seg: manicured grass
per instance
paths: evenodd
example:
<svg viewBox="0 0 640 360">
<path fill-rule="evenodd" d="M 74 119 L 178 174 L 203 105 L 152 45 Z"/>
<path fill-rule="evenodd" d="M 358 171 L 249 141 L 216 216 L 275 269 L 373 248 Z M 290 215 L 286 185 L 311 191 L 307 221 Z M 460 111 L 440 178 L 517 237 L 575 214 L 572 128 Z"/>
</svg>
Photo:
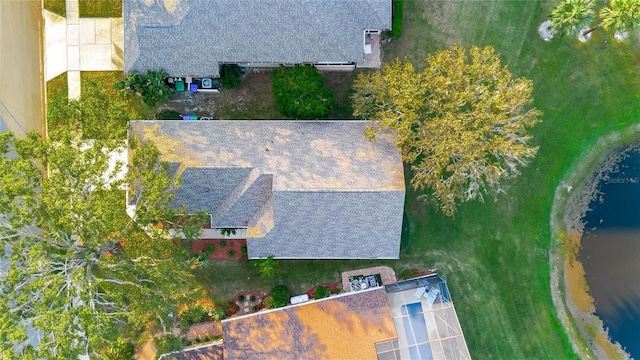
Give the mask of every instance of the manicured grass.
<svg viewBox="0 0 640 360">
<path fill-rule="evenodd" d="M 638 106 L 639 75 L 637 38 L 624 43 L 616 43 L 610 34 L 599 31 L 588 45 L 566 36 L 545 44 L 537 34 L 537 26 L 547 18 L 548 10 L 543 2 L 528 1 L 460 2 L 441 1 L 407 2 L 404 33 L 387 48 L 388 59 L 406 55 L 417 64 L 426 53 L 445 48 L 455 42 L 465 45 L 493 45 L 515 76 L 524 76 L 534 81 L 535 106 L 544 112 L 543 122 L 531 131 L 540 147 L 539 154 L 517 179 L 503 182 L 506 192 L 485 204 L 473 203 L 462 205 L 454 220 L 444 217 L 431 206 L 415 200 L 419 194 L 408 192 L 407 207 L 412 230 L 412 241 L 401 261 L 434 265 L 446 272 L 453 298 L 473 358 L 536 358 L 555 359 L 575 357 L 555 313 L 550 296 L 548 259 L 541 250 L 550 248 L 549 216 L 555 188 L 581 156 L 587 152 L 601 136 L 640 121 Z"/>
<path fill-rule="evenodd" d="M 110 96 L 117 96 L 121 91 L 115 88 L 116 83 L 123 80 L 125 76 L 123 71 L 83 71 L 81 74 L 81 83 L 87 80 L 92 80 L 101 84 L 103 89 L 105 89 Z M 142 98 L 133 96 L 127 96 L 127 102 L 131 111 L 129 115 L 132 120 L 153 118 L 153 108 L 148 106 L 143 103 Z"/>
<path fill-rule="evenodd" d="M 398 38 L 402 33 L 404 17 L 404 0 L 393 0 L 393 9 L 392 28 L 390 34 L 389 34 L 391 38 Z"/>
<path fill-rule="evenodd" d="M 555 188 L 584 154 L 604 135 L 640 122 L 638 99 L 640 77 L 638 39 L 633 38 L 624 43 L 614 42 L 610 34 L 597 30 L 589 44 L 582 44 L 570 37 L 558 38 L 547 44 L 537 34 L 537 26 L 548 17 L 550 3 L 534 1 L 406 1 L 403 35 L 385 47 L 386 60 L 407 56 L 419 67 L 426 54 L 449 47 L 453 42 L 465 45 L 492 45 L 515 76 L 524 76 L 534 81 L 535 106 L 544 112 L 541 124 L 531 131 L 540 150 L 534 161 L 515 179 L 503 182 L 506 193 L 488 199 L 487 203 L 472 202 L 462 205 L 454 219 L 443 216 L 432 204 L 416 200 L 421 192 L 407 191 L 406 208 L 410 224 L 410 242 L 397 261 L 282 261 L 281 274 L 273 279 L 259 278 L 249 263 L 214 263 L 205 278 L 204 273 L 198 276 L 207 282 L 216 296 L 227 297 L 240 290 L 267 290 L 276 283 L 286 283 L 294 293 L 299 293 L 320 282 L 338 280 L 340 271 L 385 263 L 398 270 L 410 267 L 436 268 L 445 273 L 470 351 L 474 359 L 559 359 L 576 358 L 552 304 L 549 281 L 549 260 L 544 251 L 550 248 L 550 212 Z"/>
<path fill-rule="evenodd" d="M 65 72 L 61 74 L 48 81 L 47 82 L 46 91 L 47 99 L 58 98 L 68 98 L 68 90 L 67 73 Z"/>
<path fill-rule="evenodd" d="M 66 15 L 66 4 L 65 0 L 44 0 L 43 5 L 44 9 L 48 10 L 61 16 L 65 17 Z"/>
<path fill-rule="evenodd" d="M 68 91 L 67 72 L 65 72 L 48 81 L 46 85 L 47 111 L 47 118 L 51 117 L 51 112 L 55 110 L 57 104 L 63 104 L 67 102 L 68 96 Z"/>
<path fill-rule="evenodd" d="M 79 17 L 92 18 L 92 17 L 99 18 L 106 18 L 113 17 L 117 18 L 123 16 L 122 10 L 123 0 L 79 0 Z"/>
</svg>

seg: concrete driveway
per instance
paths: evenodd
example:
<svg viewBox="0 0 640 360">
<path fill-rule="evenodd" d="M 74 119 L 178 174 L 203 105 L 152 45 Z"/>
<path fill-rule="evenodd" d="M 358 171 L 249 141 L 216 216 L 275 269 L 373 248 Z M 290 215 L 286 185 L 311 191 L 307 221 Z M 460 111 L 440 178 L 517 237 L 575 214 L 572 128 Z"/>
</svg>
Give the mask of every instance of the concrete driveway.
<svg viewBox="0 0 640 360">
<path fill-rule="evenodd" d="M 43 27 L 41 3 L 37 0 L 0 0 L 0 131 L 11 130 L 19 137 L 24 137 L 28 131 L 44 132 L 45 117 L 44 94 L 42 25 Z"/>
</svg>

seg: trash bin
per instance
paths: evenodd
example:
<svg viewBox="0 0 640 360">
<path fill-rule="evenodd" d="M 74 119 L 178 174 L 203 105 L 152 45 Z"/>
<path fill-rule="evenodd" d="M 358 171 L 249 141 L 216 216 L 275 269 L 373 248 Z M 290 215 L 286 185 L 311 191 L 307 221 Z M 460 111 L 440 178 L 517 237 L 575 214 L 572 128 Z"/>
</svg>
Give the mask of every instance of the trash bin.
<svg viewBox="0 0 640 360">
<path fill-rule="evenodd" d="M 175 86 L 176 92 L 184 92 L 185 90 L 185 86 L 184 81 L 180 80 L 175 82 Z"/>
</svg>

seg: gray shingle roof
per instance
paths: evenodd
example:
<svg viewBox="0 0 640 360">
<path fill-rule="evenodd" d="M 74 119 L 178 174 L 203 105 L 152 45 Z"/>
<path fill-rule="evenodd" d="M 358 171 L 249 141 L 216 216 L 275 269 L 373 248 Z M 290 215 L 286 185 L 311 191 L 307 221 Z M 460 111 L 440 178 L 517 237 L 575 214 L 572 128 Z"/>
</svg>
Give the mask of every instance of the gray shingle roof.
<svg viewBox="0 0 640 360">
<path fill-rule="evenodd" d="M 212 227 L 248 227 L 248 251 L 251 258 L 273 256 L 280 258 L 398 258 L 405 189 L 402 162 L 391 137 L 382 135 L 374 142 L 367 141 L 362 134 L 368 122 L 362 121 L 133 121 L 131 127 L 132 134 L 157 144 L 165 161 L 182 163 L 175 171 L 183 175 L 182 187 L 176 191 L 173 205 L 185 204 L 192 211 L 204 210 L 212 214 Z"/>
<path fill-rule="evenodd" d="M 219 62 L 244 63 L 306 63 L 329 62 L 362 62 L 364 54 L 364 30 L 383 30 L 391 28 L 391 0 L 186 0 L 169 2 L 138 0 L 124 0 L 125 72 L 164 68 L 172 76 L 217 76 Z M 167 2 L 174 6 L 169 9 L 165 8 Z"/>
</svg>

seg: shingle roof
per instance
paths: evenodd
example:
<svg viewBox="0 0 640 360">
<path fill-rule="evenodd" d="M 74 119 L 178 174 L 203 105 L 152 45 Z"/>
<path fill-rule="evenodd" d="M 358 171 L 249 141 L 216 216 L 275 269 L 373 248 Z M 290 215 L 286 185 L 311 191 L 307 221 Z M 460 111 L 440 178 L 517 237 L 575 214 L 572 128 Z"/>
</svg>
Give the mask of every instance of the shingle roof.
<svg viewBox="0 0 640 360">
<path fill-rule="evenodd" d="M 367 141 L 362 134 L 368 122 L 362 121 L 133 121 L 130 129 L 137 136 L 154 142 L 159 148 L 165 161 L 182 163 L 173 170 L 183 175 L 182 187 L 176 191 L 173 206 L 184 205 L 192 212 L 203 210 L 212 214 L 212 227 L 248 227 L 248 253 L 251 258 L 273 256 L 279 258 L 397 258 L 399 254 L 405 187 L 402 161 L 391 136 L 380 135 L 375 142 Z"/>
<path fill-rule="evenodd" d="M 218 62 L 245 63 L 305 63 L 328 62 L 362 62 L 364 54 L 364 30 L 383 30 L 391 28 L 391 0 L 198 0 L 164 1 L 124 0 L 125 72 L 164 68 L 172 76 L 218 76 Z"/>
<path fill-rule="evenodd" d="M 215 343 L 215 344 L 200 346 L 191 349 L 187 349 L 181 352 L 165 355 L 159 360 L 223 360 L 223 343 Z"/>
<path fill-rule="evenodd" d="M 334 359 L 338 360 L 361 359 L 376 359 L 375 343 L 392 339 L 397 337 L 384 289 L 380 288 L 374 290 L 352 293 L 281 309 L 223 321 L 224 355 L 225 360 L 241 359 L 245 360 L 264 359 L 296 360 L 301 359 Z"/>
</svg>

